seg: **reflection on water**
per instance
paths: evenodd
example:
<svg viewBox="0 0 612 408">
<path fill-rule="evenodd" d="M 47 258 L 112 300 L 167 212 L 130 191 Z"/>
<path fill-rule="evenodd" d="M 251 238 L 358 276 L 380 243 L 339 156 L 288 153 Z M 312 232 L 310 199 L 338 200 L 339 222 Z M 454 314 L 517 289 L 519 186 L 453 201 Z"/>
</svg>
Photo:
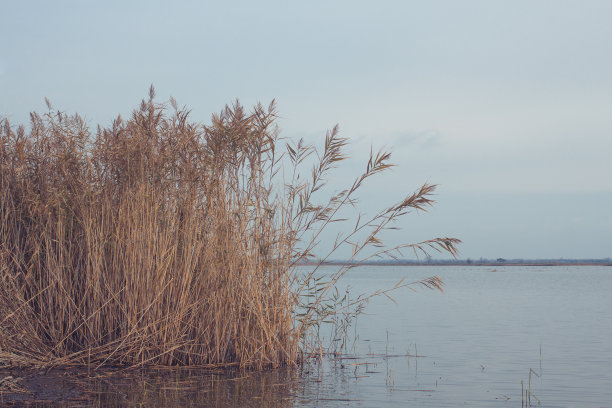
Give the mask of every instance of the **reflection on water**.
<svg viewBox="0 0 612 408">
<path fill-rule="evenodd" d="M 164 406 L 174 406 L 193 407 L 206 406 L 229 407 L 262 406 L 274 408 L 291 407 L 297 394 L 296 370 L 285 369 L 281 370 L 258 372 L 221 371 L 210 372 L 178 370 L 170 373 L 160 372 L 154 375 L 149 371 L 136 378 L 127 377 L 123 378 L 112 377 L 98 380 L 93 384 L 94 391 L 90 400 L 94 406 L 145 406 L 149 407 Z"/>
<path fill-rule="evenodd" d="M 394 293 L 395 304 L 384 298 L 374 299 L 357 319 L 357 336 L 343 355 L 329 356 L 321 362 L 314 360 L 305 366 L 260 372 L 181 370 L 164 369 L 96 374 L 90 379 L 86 372 L 56 371 L 41 375 L 25 375 L 21 383 L 31 392 L 8 398 L 0 394 L 0 405 L 38 400 L 36 406 L 107 406 L 156 407 L 160 406 L 277 407 L 325 407 L 348 406 L 365 407 L 402 406 L 457 407 L 521 406 L 524 389 L 530 386 L 533 406 L 552 407 L 602 407 L 612 401 L 612 348 L 609 340 L 612 336 L 612 267 L 496 267 L 495 271 L 485 267 L 366 267 L 353 269 L 346 282 L 354 296 L 379 288 L 392 287 L 401 276 L 413 280 L 439 274 L 445 282 L 445 294 L 426 291 Z M 0 379 L 7 374 L 0 370 Z"/>
<path fill-rule="evenodd" d="M 260 372 L 232 370 L 174 369 L 166 368 L 123 371 L 103 371 L 91 375 L 85 370 L 65 370 L 55 369 L 45 373 L 22 372 L 19 383 L 28 392 L 0 396 L 0 405 L 34 405 L 38 407 L 65 406 L 77 407 L 86 406 L 109 407 L 197 407 L 204 406 L 227 407 L 275 407 L 316 406 L 326 407 L 349 404 L 359 406 L 370 406 L 382 392 L 415 392 L 431 395 L 434 389 L 417 389 L 396 384 L 392 367 L 399 362 L 418 367 L 415 355 L 382 355 L 372 354 L 359 357 L 352 355 L 326 355 L 323 360 L 315 359 L 301 367 L 285 368 Z M 363 384 L 370 388 L 373 376 L 379 378 L 377 389 L 368 399 L 356 394 L 356 386 Z M 0 377 L 9 374 L 0 370 Z"/>
<path fill-rule="evenodd" d="M 0 404 L 22 404 L 28 402 L 33 403 L 37 406 L 56 406 L 145 407 L 175 406 L 188 407 L 213 406 L 224 407 L 261 406 L 270 407 L 291 407 L 298 394 L 298 370 L 294 368 L 259 372 L 244 372 L 232 370 L 219 370 L 151 369 L 139 371 L 118 371 L 97 373 L 93 376 L 88 376 L 87 372 L 55 370 L 48 373 L 40 373 L 25 375 L 21 383 L 30 393 L 23 393 L 0 400 Z"/>
</svg>

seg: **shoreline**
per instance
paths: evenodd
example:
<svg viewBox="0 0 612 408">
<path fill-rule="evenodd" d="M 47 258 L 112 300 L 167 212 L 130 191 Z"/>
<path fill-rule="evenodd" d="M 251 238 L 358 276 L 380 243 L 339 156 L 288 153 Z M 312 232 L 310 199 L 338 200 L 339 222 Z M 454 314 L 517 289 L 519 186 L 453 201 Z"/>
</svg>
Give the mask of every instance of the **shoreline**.
<svg viewBox="0 0 612 408">
<path fill-rule="evenodd" d="M 449 262 L 442 261 L 420 262 L 409 261 L 381 262 L 374 262 L 352 263 L 357 266 L 488 266 L 576 266 L 612 266 L 612 261 L 588 261 L 578 260 L 576 261 L 515 261 L 497 262 L 493 261 L 487 262 L 447 261 Z M 329 261 L 321 263 L 322 266 L 341 266 L 349 263 L 342 261 Z M 301 263 L 300 266 L 316 266 L 320 264 L 315 262 Z"/>
</svg>

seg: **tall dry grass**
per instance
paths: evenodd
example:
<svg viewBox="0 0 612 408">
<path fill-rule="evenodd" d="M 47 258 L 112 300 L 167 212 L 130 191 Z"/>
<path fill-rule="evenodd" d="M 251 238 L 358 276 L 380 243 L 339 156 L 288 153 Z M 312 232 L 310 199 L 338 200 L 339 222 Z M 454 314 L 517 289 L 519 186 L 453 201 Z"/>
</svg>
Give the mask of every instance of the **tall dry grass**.
<svg viewBox="0 0 612 408">
<path fill-rule="evenodd" d="M 295 268 L 313 255 L 323 229 L 338 219 L 342 208 L 354 204 L 354 195 L 366 179 L 389 168 L 387 152 L 371 156 L 365 170 L 350 187 L 318 206 L 315 199 L 329 171 L 344 158 L 345 139 L 340 138 L 336 129 L 328 133 L 322 153 L 301 143 L 283 145 L 278 133 L 274 103 L 265 108 L 258 104 L 250 113 L 237 103 L 214 116 L 208 127 L 189 120 L 187 109 L 180 109 L 172 99 L 172 108 L 154 102 L 154 89 L 127 121 L 118 116 L 111 126 L 91 131 L 81 117 L 51 111 L 44 115 L 32 114 L 30 128 L 13 127 L 3 119 L 0 130 L 0 363 L 44 366 L 77 364 L 98 367 L 105 365 L 232 365 L 263 367 L 296 363 L 307 346 L 309 329 L 328 316 L 321 309 L 336 281 L 349 270 L 367 247 L 381 247 L 372 256 L 388 253 L 378 235 L 396 219 L 413 209 L 424 209 L 432 203 L 429 197 L 435 188 L 428 185 L 364 222 L 361 218 L 319 259 L 317 266 L 344 244 L 353 246 L 353 258 L 318 289 L 305 305 L 301 294 L 308 289 L 318 270 L 299 276 Z M 457 239 L 441 238 L 406 246 L 422 250 L 431 247 L 455 254 Z M 315 161 L 308 179 L 298 177 L 304 164 Z M 439 288 L 440 282 L 434 277 L 416 283 Z"/>
</svg>

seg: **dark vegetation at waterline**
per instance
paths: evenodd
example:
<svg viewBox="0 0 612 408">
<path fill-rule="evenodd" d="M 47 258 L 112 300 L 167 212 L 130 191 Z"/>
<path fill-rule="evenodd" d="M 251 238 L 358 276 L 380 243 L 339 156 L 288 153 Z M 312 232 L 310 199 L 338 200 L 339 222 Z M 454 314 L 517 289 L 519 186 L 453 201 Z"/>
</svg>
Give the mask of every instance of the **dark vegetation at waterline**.
<svg viewBox="0 0 612 408">
<path fill-rule="evenodd" d="M 111 126 L 91 132 L 82 118 L 50 110 L 46 115 L 32 114 L 30 127 L 12 127 L 7 120 L 0 121 L 0 365 L 45 367 L 79 365 L 95 368 L 104 366 L 173 365 L 211 366 L 220 365 L 260 368 L 294 364 L 319 346 L 315 330 L 339 310 L 333 289 L 338 280 L 361 260 L 383 255 L 400 256 L 402 247 L 424 252 L 431 248 L 456 255 L 457 238 L 440 238 L 393 248 L 384 247 L 379 233 L 392 226 L 394 220 L 414 210 L 424 210 L 431 205 L 434 186 L 427 184 L 397 203 L 368 218 L 357 216 L 327 252 L 317 248 L 318 262 L 304 274 L 296 268 L 306 259 L 312 260 L 322 230 L 344 217 L 343 208 L 355 205 L 355 194 L 367 179 L 390 168 L 388 153 L 371 154 L 363 173 L 358 175 L 352 185 L 331 197 L 319 197 L 329 171 L 345 158 L 343 150 L 348 140 L 339 137 L 337 127 L 327 133 L 322 152 L 300 142 L 284 143 L 278 136 L 274 103 L 266 108 L 257 104 L 250 113 L 237 103 L 213 116 L 210 126 L 189 121 L 187 110 L 154 102 L 154 88 L 129 119 L 117 118 Z M 316 273 L 319 265 L 345 244 L 353 247 L 353 257 L 323 281 Z M 439 289 L 442 281 L 435 276 L 410 284 L 398 283 L 397 287 L 413 284 Z M 355 307 L 367 297 L 342 304 L 342 308 Z"/>
</svg>

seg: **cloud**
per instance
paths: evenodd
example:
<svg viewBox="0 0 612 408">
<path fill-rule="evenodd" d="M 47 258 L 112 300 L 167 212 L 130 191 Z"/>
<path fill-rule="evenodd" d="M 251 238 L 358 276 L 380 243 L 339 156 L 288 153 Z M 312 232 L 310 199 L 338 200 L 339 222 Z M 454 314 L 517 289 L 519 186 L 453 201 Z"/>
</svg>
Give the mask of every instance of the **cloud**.
<svg viewBox="0 0 612 408">
<path fill-rule="evenodd" d="M 420 147 L 425 149 L 434 148 L 440 146 L 442 142 L 444 137 L 442 133 L 438 130 L 427 130 L 419 132 L 414 135 L 414 140 L 416 145 Z"/>
<path fill-rule="evenodd" d="M 360 137 L 355 140 L 360 147 L 368 146 L 368 150 L 371 144 L 376 148 L 385 147 L 392 150 L 403 150 L 408 149 L 415 150 L 425 150 L 434 149 L 442 146 L 445 138 L 444 134 L 440 131 L 436 129 L 427 129 L 416 131 L 406 131 L 383 133 L 368 137 Z"/>
</svg>

